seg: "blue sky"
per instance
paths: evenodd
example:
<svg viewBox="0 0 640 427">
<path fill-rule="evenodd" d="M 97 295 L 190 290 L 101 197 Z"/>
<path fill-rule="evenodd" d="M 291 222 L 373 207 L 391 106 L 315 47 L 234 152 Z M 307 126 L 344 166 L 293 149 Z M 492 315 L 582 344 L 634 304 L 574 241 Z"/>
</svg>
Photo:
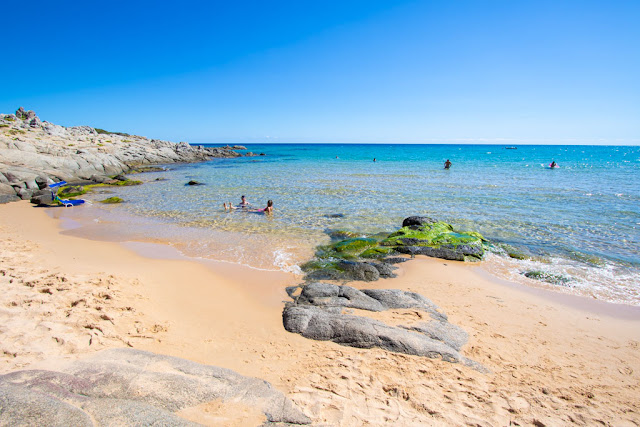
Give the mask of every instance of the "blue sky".
<svg viewBox="0 0 640 427">
<path fill-rule="evenodd" d="M 358 1 L 288 1 L 116 2 L 30 2 L 27 9 L 15 3 L 6 6 L 0 33 L 3 41 L 0 72 L 0 112 L 11 113 L 19 106 L 35 110 L 42 119 L 67 126 L 85 125 L 176 141 L 226 143 L 277 142 L 518 143 L 640 144 L 640 1 Z"/>
</svg>

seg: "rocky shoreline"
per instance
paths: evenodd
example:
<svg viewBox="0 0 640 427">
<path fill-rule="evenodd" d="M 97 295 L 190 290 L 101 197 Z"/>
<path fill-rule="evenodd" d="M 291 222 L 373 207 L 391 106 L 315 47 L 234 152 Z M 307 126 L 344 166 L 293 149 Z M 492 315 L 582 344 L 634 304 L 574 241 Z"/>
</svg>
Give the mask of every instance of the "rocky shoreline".
<svg viewBox="0 0 640 427">
<path fill-rule="evenodd" d="M 34 111 L 26 111 L 21 107 L 13 114 L 0 114 L 0 203 L 30 199 L 35 191 L 39 190 L 54 182 L 62 180 L 72 183 L 82 181 L 101 183 L 114 176 L 156 164 L 185 163 L 199 162 L 217 158 L 231 158 L 256 155 L 252 153 L 241 154 L 236 150 L 246 150 L 244 146 L 208 147 L 191 145 L 186 142 L 177 143 L 104 130 L 87 126 L 65 127 L 41 120 Z"/>
</svg>

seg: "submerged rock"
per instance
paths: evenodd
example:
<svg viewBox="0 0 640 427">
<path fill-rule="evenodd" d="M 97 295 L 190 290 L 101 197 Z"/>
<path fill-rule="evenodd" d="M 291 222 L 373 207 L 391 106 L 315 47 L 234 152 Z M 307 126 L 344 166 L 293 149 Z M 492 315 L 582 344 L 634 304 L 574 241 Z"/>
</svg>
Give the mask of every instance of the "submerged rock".
<svg viewBox="0 0 640 427">
<path fill-rule="evenodd" d="M 566 286 L 571 280 L 571 278 L 561 275 L 539 271 L 528 271 L 522 273 L 525 277 L 530 278 L 534 280 L 542 281 L 556 285 Z"/>
</svg>

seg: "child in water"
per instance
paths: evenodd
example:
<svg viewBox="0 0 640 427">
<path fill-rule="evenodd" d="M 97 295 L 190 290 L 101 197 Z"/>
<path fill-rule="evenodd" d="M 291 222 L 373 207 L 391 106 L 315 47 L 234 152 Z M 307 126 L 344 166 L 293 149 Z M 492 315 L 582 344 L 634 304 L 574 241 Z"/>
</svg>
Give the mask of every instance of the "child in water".
<svg viewBox="0 0 640 427">
<path fill-rule="evenodd" d="M 225 210 L 230 210 L 240 208 L 245 208 L 249 206 L 250 206 L 250 204 L 246 199 L 245 195 L 241 195 L 241 201 L 237 207 L 232 205 L 231 202 L 223 204 Z"/>
</svg>

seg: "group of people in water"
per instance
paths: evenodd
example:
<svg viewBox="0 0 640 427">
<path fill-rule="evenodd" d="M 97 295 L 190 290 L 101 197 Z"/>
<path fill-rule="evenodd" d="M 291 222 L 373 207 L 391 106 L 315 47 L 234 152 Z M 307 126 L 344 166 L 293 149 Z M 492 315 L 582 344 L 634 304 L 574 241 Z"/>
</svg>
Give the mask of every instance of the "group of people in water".
<svg viewBox="0 0 640 427">
<path fill-rule="evenodd" d="M 245 195 L 242 195 L 240 203 L 236 207 L 230 202 L 223 204 L 225 210 L 230 212 L 237 209 L 241 209 L 242 211 L 266 214 L 271 214 L 273 211 L 273 201 L 268 199 L 266 208 L 260 209 L 255 209 L 251 208 L 251 204 L 246 199 Z M 452 166 L 452 162 L 448 159 L 444 162 L 444 169 L 448 170 Z M 548 166 L 551 168 L 555 168 L 559 167 L 555 161 L 551 161 L 553 162 Z M 374 157 L 373 162 L 377 161 Z"/>
<path fill-rule="evenodd" d="M 236 207 L 230 202 L 223 204 L 225 210 L 230 212 L 237 209 L 241 209 L 242 211 L 249 212 L 267 214 L 271 214 L 273 211 L 273 200 L 268 200 L 266 208 L 261 209 L 257 209 L 251 208 L 251 204 L 246 199 L 245 195 L 242 195 L 240 203 Z"/>
</svg>

